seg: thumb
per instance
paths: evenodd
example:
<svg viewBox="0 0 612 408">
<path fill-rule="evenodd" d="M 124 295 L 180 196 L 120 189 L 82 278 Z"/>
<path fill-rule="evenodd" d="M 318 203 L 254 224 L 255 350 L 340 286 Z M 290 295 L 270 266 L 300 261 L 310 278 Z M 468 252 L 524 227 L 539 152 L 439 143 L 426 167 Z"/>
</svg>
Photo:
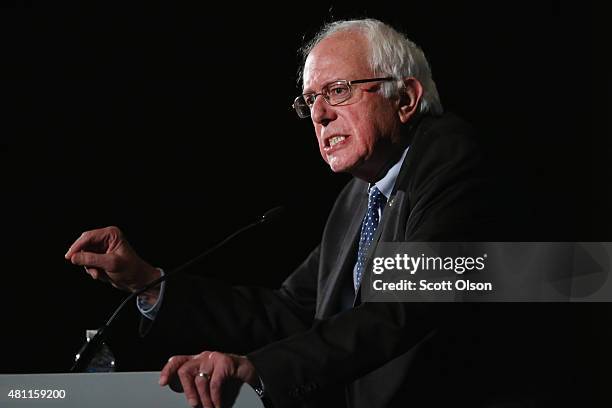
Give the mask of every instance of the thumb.
<svg viewBox="0 0 612 408">
<path fill-rule="evenodd" d="M 78 252 L 73 254 L 70 260 L 73 264 L 78 265 L 97 268 L 108 271 L 114 271 L 116 268 L 116 256 L 113 254 L 99 254 L 91 252 Z"/>
</svg>

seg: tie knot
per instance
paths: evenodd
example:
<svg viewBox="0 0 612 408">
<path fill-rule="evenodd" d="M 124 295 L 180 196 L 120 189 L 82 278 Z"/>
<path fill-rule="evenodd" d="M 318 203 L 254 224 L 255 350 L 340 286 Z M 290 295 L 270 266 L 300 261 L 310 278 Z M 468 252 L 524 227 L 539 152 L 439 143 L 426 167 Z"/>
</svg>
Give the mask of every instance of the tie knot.
<svg viewBox="0 0 612 408">
<path fill-rule="evenodd" d="M 370 208 L 379 208 L 383 206 L 386 201 L 386 198 L 382 192 L 375 186 L 370 189 L 369 195 L 368 206 Z"/>
</svg>

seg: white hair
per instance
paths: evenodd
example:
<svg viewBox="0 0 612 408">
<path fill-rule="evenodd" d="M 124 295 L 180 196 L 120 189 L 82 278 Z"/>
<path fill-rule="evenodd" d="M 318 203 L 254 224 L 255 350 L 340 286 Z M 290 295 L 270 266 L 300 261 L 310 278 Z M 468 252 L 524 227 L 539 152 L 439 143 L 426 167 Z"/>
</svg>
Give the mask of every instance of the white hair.
<svg viewBox="0 0 612 408">
<path fill-rule="evenodd" d="M 390 76 L 398 80 L 396 81 L 384 83 L 381 88 L 384 96 L 388 98 L 397 97 L 399 91 L 404 85 L 401 79 L 407 77 L 414 77 L 423 85 L 423 95 L 420 102 L 419 112 L 424 113 L 429 112 L 435 114 L 441 114 L 443 109 L 431 71 L 429 64 L 422 50 L 413 42 L 404 35 L 385 23 L 374 19 L 337 21 L 326 24 L 315 36 L 311 41 L 301 48 L 304 61 L 315 46 L 324 39 L 339 32 L 356 31 L 364 34 L 369 43 L 370 53 L 370 66 L 376 76 Z M 303 63 L 299 73 L 299 80 L 302 81 Z"/>
</svg>

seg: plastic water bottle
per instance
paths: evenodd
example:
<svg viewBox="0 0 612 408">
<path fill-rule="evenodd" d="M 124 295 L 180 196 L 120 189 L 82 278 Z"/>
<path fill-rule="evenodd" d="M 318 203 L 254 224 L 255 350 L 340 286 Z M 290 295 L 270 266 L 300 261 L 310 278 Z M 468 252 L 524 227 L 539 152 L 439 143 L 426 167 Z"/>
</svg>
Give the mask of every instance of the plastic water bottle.
<svg viewBox="0 0 612 408">
<path fill-rule="evenodd" d="M 115 372 L 115 357 L 110 349 L 106 343 L 102 342 L 100 346 L 96 352 L 93 358 L 86 368 L 86 372 Z M 96 334 L 97 330 L 86 330 L 86 338 L 88 343 Z"/>
</svg>

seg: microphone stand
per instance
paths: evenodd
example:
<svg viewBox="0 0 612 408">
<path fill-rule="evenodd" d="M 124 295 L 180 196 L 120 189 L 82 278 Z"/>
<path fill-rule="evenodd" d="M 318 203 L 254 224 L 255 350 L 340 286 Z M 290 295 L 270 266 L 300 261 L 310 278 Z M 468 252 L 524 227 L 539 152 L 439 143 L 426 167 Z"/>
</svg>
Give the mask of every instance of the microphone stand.
<svg viewBox="0 0 612 408">
<path fill-rule="evenodd" d="M 95 335 L 81 347 L 69 372 L 83 372 L 94 357 L 100 345 L 107 339 L 109 330 L 111 325 L 117 316 L 123 309 L 127 303 L 148 290 L 158 285 L 162 282 L 184 270 L 203 259 L 210 254 L 222 247 L 235 237 L 252 228 L 268 221 L 279 215 L 284 208 L 275 206 L 254 222 L 243 227 L 231 234 L 221 241 L 190 260 L 157 279 L 151 282 L 142 288 L 133 292 L 124 299 L 104 325 L 100 327 Z"/>
</svg>

